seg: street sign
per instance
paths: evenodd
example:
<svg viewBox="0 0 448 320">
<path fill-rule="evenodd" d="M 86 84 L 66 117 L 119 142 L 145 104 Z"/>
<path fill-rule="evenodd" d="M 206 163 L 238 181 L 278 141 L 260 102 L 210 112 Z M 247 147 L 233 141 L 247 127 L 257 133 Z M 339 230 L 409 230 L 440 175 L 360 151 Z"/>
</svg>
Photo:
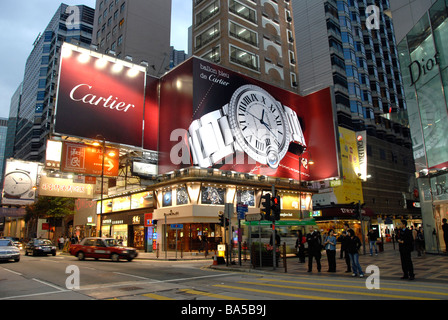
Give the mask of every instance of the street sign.
<svg viewBox="0 0 448 320">
<path fill-rule="evenodd" d="M 183 224 L 171 224 L 170 227 L 172 230 L 179 230 L 183 229 Z"/>
<path fill-rule="evenodd" d="M 248 205 L 240 204 L 238 204 L 237 207 L 237 211 L 238 219 L 241 220 L 245 219 L 245 213 L 249 212 L 248 211 Z"/>
<path fill-rule="evenodd" d="M 262 219 L 262 214 L 260 213 L 255 214 L 245 215 L 245 220 L 249 222 L 250 221 L 261 221 Z"/>
<path fill-rule="evenodd" d="M 103 152 L 103 148 L 77 143 L 64 142 L 63 144 L 61 162 L 61 171 L 79 174 L 102 176 Z M 106 154 L 104 160 L 104 176 L 113 177 L 118 176 L 119 170 L 119 149 L 106 148 Z M 114 153 L 114 157 L 110 155 Z"/>
</svg>

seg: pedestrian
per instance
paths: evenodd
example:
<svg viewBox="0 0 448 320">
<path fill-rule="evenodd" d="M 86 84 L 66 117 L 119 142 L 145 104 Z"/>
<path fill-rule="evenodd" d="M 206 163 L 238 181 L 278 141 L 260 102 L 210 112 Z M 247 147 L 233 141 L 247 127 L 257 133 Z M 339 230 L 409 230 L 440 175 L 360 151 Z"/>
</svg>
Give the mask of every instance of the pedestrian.
<svg viewBox="0 0 448 320">
<path fill-rule="evenodd" d="M 64 236 L 62 234 L 61 236 L 58 240 L 58 244 L 59 250 L 62 250 L 65 242 Z"/>
<path fill-rule="evenodd" d="M 418 256 L 421 256 L 424 251 L 425 246 L 423 230 L 422 227 L 419 227 L 417 231 L 417 236 L 416 240 L 417 244 L 416 246 L 417 248 Z"/>
<path fill-rule="evenodd" d="M 341 243 L 340 254 L 340 259 L 343 259 L 344 257 L 345 248 L 344 245 L 345 245 L 344 242 L 346 235 L 346 231 L 343 231 L 339 237 L 338 236 L 337 241 Z"/>
<path fill-rule="evenodd" d="M 443 225 L 442 223 L 443 236 L 445 244 L 445 252 L 448 252 L 448 228 L 447 219 L 445 218 L 442 219 Z"/>
<path fill-rule="evenodd" d="M 375 253 L 376 257 L 378 254 L 377 245 L 376 246 L 377 239 L 377 235 L 373 228 L 370 228 L 368 235 L 369 242 L 370 246 L 370 256 L 374 255 L 373 254 L 373 248 L 375 248 Z"/>
<path fill-rule="evenodd" d="M 346 235 L 344 239 L 344 241 L 341 245 L 344 249 L 345 255 L 345 259 L 347 267 L 347 270 L 344 272 L 348 273 L 352 272 L 351 266 L 351 262 L 350 257 L 348 253 L 348 243 L 350 242 L 349 231 L 354 231 L 349 227 L 348 223 L 345 223 L 344 225 L 344 229 L 346 233 Z"/>
<path fill-rule="evenodd" d="M 397 241 L 399 244 L 399 249 L 402 267 L 403 273 L 403 277 L 400 279 L 405 279 L 414 280 L 415 278 L 411 256 L 411 251 L 412 253 L 414 247 L 413 242 L 412 232 L 407 228 L 407 224 L 406 220 L 402 220 L 398 228 Z"/>
<path fill-rule="evenodd" d="M 307 234 L 306 239 L 308 246 L 308 259 L 309 257 L 308 266 L 308 272 L 312 272 L 313 257 L 316 261 L 318 273 L 319 272 L 321 271 L 321 261 L 320 263 L 321 255 L 322 245 L 320 233 L 311 226 L 310 229 L 310 233 Z"/>
<path fill-rule="evenodd" d="M 296 248 L 299 259 L 299 263 L 305 263 L 305 249 L 306 237 L 304 237 L 301 230 L 299 230 L 297 234 L 298 234 L 295 247 Z"/>
<path fill-rule="evenodd" d="M 349 240 L 347 244 L 347 249 L 350 259 L 351 264 L 353 271 L 353 272 L 352 276 L 355 277 L 359 275 L 360 278 L 364 277 L 364 274 L 360 265 L 359 260 L 359 250 L 361 246 L 361 242 L 359 238 L 355 234 L 355 233 L 352 229 L 348 229 L 348 236 Z"/>
<path fill-rule="evenodd" d="M 336 238 L 334 235 L 334 230 L 330 229 L 326 238 L 324 242 L 325 249 L 326 251 L 329 268 L 327 272 L 336 272 Z"/>
</svg>

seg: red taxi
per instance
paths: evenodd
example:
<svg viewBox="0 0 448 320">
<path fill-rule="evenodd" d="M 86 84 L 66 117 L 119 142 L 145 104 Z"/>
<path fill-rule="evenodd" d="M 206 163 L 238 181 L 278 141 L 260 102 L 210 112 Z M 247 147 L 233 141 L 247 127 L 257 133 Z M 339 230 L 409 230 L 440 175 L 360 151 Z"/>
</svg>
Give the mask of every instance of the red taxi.
<svg viewBox="0 0 448 320">
<path fill-rule="evenodd" d="M 102 259 L 110 259 L 113 261 L 117 262 L 121 259 L 125 259 L 131 261 L 139 255 L 135 248 L 125 247 L 121 246 L 117 243 L 116 239 L 110 238 L 89 237 L 91 238 L 84 238 L 80 244 L 71 245 L 69 250 L 71 255 L 78 257 L 79 260 L 83 260 L 86 258 L 94 258 L 95 260 Z"/>
</svg>

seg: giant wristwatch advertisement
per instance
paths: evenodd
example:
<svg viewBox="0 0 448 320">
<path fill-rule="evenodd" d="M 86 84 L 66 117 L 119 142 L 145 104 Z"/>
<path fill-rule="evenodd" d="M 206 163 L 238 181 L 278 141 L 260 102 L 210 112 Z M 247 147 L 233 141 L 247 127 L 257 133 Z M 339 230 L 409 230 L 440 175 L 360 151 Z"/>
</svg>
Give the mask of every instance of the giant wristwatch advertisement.
<svg viewBox="0 0 448 320">
<path fill-rule="evenodd" d="M 160 92 L 160 125 L 159 143 L 160 159 L 159 168 L 161 173 L 189 167 L 211 168 L 226 171 L 307 181 L 337 177 L 339 173 L 336 136 L 335 115 L 331 88 L 324 89 L 305 97 L 297 94 L 259 81 L 198 58 L 194 58 L 162 79 Z M 312 159 L 319 167 L 311 171 L 310 166 L 299 165 L 304 161 Z M 172 135 L 175 129 L 185 129 L 185 134 L 180 136 Z M 182 161 L 173 161 L 173 156 L 183 154 Z M 182 143 L 188 147 L 178 151 L 177 146 Z"/>
</svg>

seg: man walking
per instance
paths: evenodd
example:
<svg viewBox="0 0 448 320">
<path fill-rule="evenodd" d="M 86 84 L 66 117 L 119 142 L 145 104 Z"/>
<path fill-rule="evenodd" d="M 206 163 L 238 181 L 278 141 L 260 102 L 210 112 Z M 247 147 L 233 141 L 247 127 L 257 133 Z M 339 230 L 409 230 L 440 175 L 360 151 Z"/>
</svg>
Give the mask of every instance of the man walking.
<svg viewBox="0 0 448 320">
<path fill-rule="evenodd" d="M 443 236 L 446 248 L 445 249 L 445 250 L 448 254 L 448 227 L 447 220 L 448 219 L 444 218 L 442 220 L 443 225 L 442 223 Z"/>
<path fill-rule="evenodd" d="M 399 249 L 402 267 L 403 273 L 403 277 L 400 279 L 405 279 L 414 280 L 415 276 L 411 257 L 411 253 L 413 250 L 413 239 L 412 232 L 407 228 L 407 224 L 406 220 L 401 220 L 399 227 L 397 238 L 399 245 Z"/>
<path fill-rule="evenodd" d="M 311 226 L 310 228 L 310 232 L 311 233 L 307 234 L 306 240 L 308 244 L 308 254 L 309 258 L 308 267 L 308 272 L 312 272 L 313 257 L 315 258 L 318 272 L 322 271 L 321 270 L 321 261 L 320 263 L 321 257 L 322 242 L 321 238 L 320 233 Z"/>
</svg>

